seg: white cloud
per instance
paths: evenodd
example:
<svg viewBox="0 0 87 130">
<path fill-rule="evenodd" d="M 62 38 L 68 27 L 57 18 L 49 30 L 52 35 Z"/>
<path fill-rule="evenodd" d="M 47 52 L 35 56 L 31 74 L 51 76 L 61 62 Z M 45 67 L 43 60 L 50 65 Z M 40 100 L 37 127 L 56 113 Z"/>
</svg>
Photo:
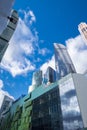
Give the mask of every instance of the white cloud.
<svg viewBox="0 0 87 130">
<path fill-rule="evenodd" d="M 31 12 L 30 10 L 29 14 L 31 17 L 30 24 L 33 24 L 31 23 L 36 21 L 36 20 L 35 16 L 32 10 Z"/>
<path fill-rule="evenodd" d="M 47 69 L 49 66 L 53 68 L 55 71 L 55 61 L 54 54 L 51 59 L 52 60 L 50 60 L 42 65 L 40 68 L 41 71 L 42 69 L 43 74 L 45 74 Z"/>
<path fill-rule="evenodd" d="M 69 39 L 66 41 L 66 45 L 71 58 L 75 67 L 77 72 L 80 73 L 84 73 L 87 69 L 87 58 L 86 60 L 87 52 L 87 47 L 83 41 L 81 36 L 80 35 L 74 38 Z"/>
<path fill-rule="evenodd" d="M 20 13 L 21 11 L 24 15 L 24 21 L 29 24 L 32 25 L 33 22 L 36 22 L 36 18 L 32 10 L 27 11 L 27 12 L 24 10 L 19 10 Z"/>
<path fill-rule="evenodd" d="M 37 45 L 38 38 L 37 33 L 34 29 L 33 33 L 31 30 L 31 27 L 28 26 L 24 18 L 24 20 L 23 21 L 20 17 L 19 20 L 19 21 L 15 32 L 11 40 L 10 41 L 8 48 L 3 58 L 1 63 L 1 67 L 8 71 L 14 76 L 21 74 L 27 73 L 28 71 L 33 70 L 35 69 L 35 65 L 34 64 L 30 62 L 29 57 L 30 56 L 34 53 L 35 46 L 35 42 Z M 28 13 L 26 11 L 26 18 L 27 16 L 28 18 Z M 30 12 L 32 12 L 31 10 Z M 23 16 L 25 17 L 25 15 Z M 27 18 L 26 19 L 27 20 Z"/>
<path fill-rule="evenodd" d="M 47 48 L 42 48 L 44 49 L 40 49 L 39 48 L 38 53 L 44 56 L 45 55 L 50 52 Z"/>
<path fill-rule="evenodd" d="M 23 43 L 23 40 L 21 45 L 20 43 L 20 47 L 23 52 L 27 55 L 32 54 L 34 50 L 33 46 L 31 45 L 33 44 L 29 44 L 29 39 L 27 42 L 27 39 L 25 44 L 25 40 Z"/>
</svg>

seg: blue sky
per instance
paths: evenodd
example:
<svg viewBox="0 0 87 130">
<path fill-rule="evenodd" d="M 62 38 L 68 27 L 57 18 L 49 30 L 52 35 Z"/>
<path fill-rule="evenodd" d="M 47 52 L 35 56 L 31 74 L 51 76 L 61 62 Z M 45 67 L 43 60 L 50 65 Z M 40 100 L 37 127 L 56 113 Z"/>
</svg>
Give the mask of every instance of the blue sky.
<svg viewBox="0 0 87 130">
<path fill-rule="evenodd" d="M 16 0 L 14 7 L 15 9 L 19 10 L 20 8 L 24 9 L 24 10 L 28 8 L 32 10 L 36 18 L 36 22 L 35 26 L 39 34 L 39 38 L 42 39 L 44 39 L 46 43 L 51 42 L 49 43 L 58 42 L 62 42 L 64 43 L 66 39 L 71 38 L 69 37 L 74 37 L 79 34 L 77 27 L 78 24 L 83 21 L 86 21 L 87 16 L 86 14 L 87 8 L 86 10 L 87 1 L 85 0 L 66 0 L 68 1 L 60 0 L 41 0 L 26 0 L 26 2 L 25 2 L 22 0 L 20 5 L 18 1 Z"/>
<path fill-rule="evenodd" d="M 19 14 L 19 21 L 15 33 L 10 42 L 10 44 L 7 50 L 0 66 L 0 86 L 1 90 L 7 92 L 11 95 L 16 99 L 23 94 L 27 94 L 28 90 L 28 87 L 31 85 L 32 81 L 32 74 L 33 72 L 39 70 L 37 69 L 42 69 L 44 73 L 48 65 L 52 66 L 54 63 L 54 54 L 53 43 L 61 43 L 65 45 L 66 45 L 74 64 L 76 68 L 77 72 L 82 73 L 86 70 L 87 62 L 87 61 L 82 57 L 87 56 L 87 47 L 83 41 L 79 33 L 78 28 L 78 24 L 81 22 L 86 22 L 87 24 L 87 1 L 85 0 L 41 0 L 25 0 L 27 1 L 21 0 L 22 1 L 15 0 L 15 2 L 13 8 L 17 10 Z"/>
</svg>

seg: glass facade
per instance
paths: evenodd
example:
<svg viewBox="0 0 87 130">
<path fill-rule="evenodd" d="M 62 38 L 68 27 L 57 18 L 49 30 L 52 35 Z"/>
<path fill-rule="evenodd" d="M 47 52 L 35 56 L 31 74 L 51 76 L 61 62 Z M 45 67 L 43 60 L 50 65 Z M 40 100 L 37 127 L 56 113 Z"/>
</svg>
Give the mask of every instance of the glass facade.
<svg viewBox="0 0 87 130">
<path fill-rule="evenodd" d="M 7 20 L 9 20 L 5 17 L 10 16 L 10 14 L 14 1 L 15 0 L 0 0 L 0 35 L 6 27 L 7 23 Z"/>
<path fill-rule="evenodd" d="M 58 44 L 54 43 L 55 55 L 55 62 L 56 72 L 56 76 L 57 80 L 58 80 L 63 77 L 70 73 L 72 73 L 76 72 L 73 64 L 70 58 L 66 48 L 64 45 L 60 44 Z"/>
<path fill-rule="evenodd" d="M 31 119 L 32 109 L 32 105 L 31 94 L 28 94 L 30 95 L 20 97 L 19 99 L 14 102 L 13 103 L 11 107 L 9 107 L 11 108 L 7 110 L 4 114 L 5 117 L 3 119 L 3 116 L 0 120 L 0 130 L 31 130 Z"/>
<path fill-rule="evenodd" d="M 4 95 L 2 95 L 3 99 L 0 109 L 0 118 L 4 117 L 4 112 L 5 112 L 9 109 L 12 104 L 12 103 L 14 100 L 10 97 L 6 95 L 2 94 Z"/>
<path fill-rule="evenodd" d="M 74 79 L 70 78 L 68 79 L 63 80 L 65 81 L 61 80 L 60 79 L 59 90 L 60 92 L 61 106 L 62 111 L 63 123 L 64 130 L 83 130 L 83 122 L 82 120 L 81 113 L 78 101 L 76 92 L 73 80 Z"/>
<path fill-rule="evenodd" d="M 58 87 L 54 88 L 56 89 L 53 89 L 37 98 L 33 100 L 32 116 L 32 130 L 63 130 L 62 123 L 62 119 L 60 105 L 60 101 Z"/>
<path fill-rule="evenodd" d="M 6 50 L 8 46 L 8 43 L 1 39 L 0 40 L 0 63 L 2 59 Z"/>
<path fill-rule="evenodd" d="M 11 16 L 12 20 L 9 20 L 9 21 L 6 28 L 4 30 L 0 36 L 0 63 L 6 50 L 9 44 L 8 43 L 10 40 L 16 28 L 18 20 L 18 13 L 14 10 L 11 12 Z"/>
<path fill-rule="evenodd" d="M 42 83 L 42 71 L 38 70 L 40 71 L 38 71 L 34 73 L 33 74 L 32 85 L 33 87 L 37 87 L 41 85 Z"/>
<path fill-rule="evenodd" d="M 54 69 L 50 67 L 48 67 L 46 72 L 44 76 L 43 83 L 47 84 L 48 82 L 51 83 L 55 82 L 56 80 L 56 73 Z"/>
</svg>

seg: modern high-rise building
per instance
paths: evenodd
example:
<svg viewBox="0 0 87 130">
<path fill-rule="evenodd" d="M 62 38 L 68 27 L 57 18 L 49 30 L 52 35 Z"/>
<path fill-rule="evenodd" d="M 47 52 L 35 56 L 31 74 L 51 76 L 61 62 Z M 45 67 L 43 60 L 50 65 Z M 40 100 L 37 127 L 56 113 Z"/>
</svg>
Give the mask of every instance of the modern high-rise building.
<svg viewBox="0 0 87 130">
<path fill-rule="evenodd" d="M 14 0 L 0 0 L 0 35 L 6 27 L 7 25 L 8 18 L 6 17 L 10 16 L 13 4 L 14 4 Z"/>
<path fill-rule="evenodd" d="M 62 44 L 60 44 L 54 43 L 55 55 L 55 61 L 56 75 L 57 80 L 58 80 L 70 73 L 75 73 L 76 71 L 70 57 L 65 46 Z"/>
<path fill-rule="evenodd" d="M 13 103 L 9 110 L 5 111 L 4 114 L 4 118 L 0 120 L 0 130 L 87 130 L 87 105 L 85 101 L 87 96 L 87 77 L 83 76 L 85 75 L 79 74 L 71 73 L 59 80 L 51 84 L 47 87 L 43 84 L 33 90 L 32 92 L 25 96 L 20 97 L 20 98 Z"/>
<path fill-rule="evenodd" d="M 43 71 L 39 70 L 33 73 L 32 84 L 29 88 L 29 92 L 32 92 L 33 90 L 41 85 L 42 85 L 42 72 Z"/>
<path fill-rule="evenodd" d="M 42 71 L 40 70 L 33 73 L 32 85 L 35 85 L 37 87 L 41 85 L 42 83 Z"/>
<path fill-rule="evenodd" d="M 21 97 L 13 103 L 9 110 L 4 113 L 5 117 L 4 119 L 0 120 L 0 130 L 63 130 L 62 117 L 61 113 L 61 109 L 59 93 L 58 82 L 57 82 L 50 84 L 47 88 L 44 84 L 40 86 L 35 89 L 30 93 L 27 95 L 23 97 Z"/>
<path fill-rule="evenodd" d="M 29 92 L 30 93 L 25 96 L 21 96 L 20 98 L 13 102 L 11 106 L 7 104 L 10 104 L 7 99 L 9 99 L 7 97 L 3 98 L 3 101 L 1 109 L 0 122 L 0 130 L 87 130 L 87 106 L 86 102 L 87 94 L 87 77 L 83 74 L 78 74 L 74 72 L 76 72 L 65 46 L 60 44 L 54 44 L 55 50 L 56 71 L 57 75 L 58 76 L 56 81 L 55 82 L 55 77 L 54 70 L 50 67 L 49 66 L 46 72 L 46 76 L 47 82 L 51 82 L 46 86 L 43 82 L 42 84 L 42 71 L 38 71 L 34 73 L 33 72 L 32 84 Z M 6 105 L 10 107 L 6 108 Z"/>
<path fill-rule="evenodd" d="M 44 75 L 43 79 L 43 83 L 47 84 L 52 83 L 56 81 L 56 74 L 55 70 L 51 67 L 49 66 L 47 69 L 46 73 Z"/>
<path fill-rule="evenodd" d="M 9 44 L 9 42 L 16 28 L 18 20 L 18 14 L 14 9 L 11 13 L 11 16 L 8 17 L 9 20 L 7 26 L 3 31 L 0 36 L 0 63 L 2 59 L 7 48 Z"/>
<path fill-rule="evenodd" d="M 87 24 L 83 22 L 82 22 L 78 25 L 78 29 L 83 39 L 87 46 Z"/>
<path fill-rule="evenodd" d="M 84 128 L 87 128 L 87 105 L 85 101 L 87 97 L 87 77 L 83 76 L 85 75 L 79 74 L 77 74 L 73 73 L 75 74 L 70 74 L 66 76 L 59 81 L 59 91 L 60 95 L 61 107 L 63 123 L 63 130 L 84 130 Z"/>
</svg>

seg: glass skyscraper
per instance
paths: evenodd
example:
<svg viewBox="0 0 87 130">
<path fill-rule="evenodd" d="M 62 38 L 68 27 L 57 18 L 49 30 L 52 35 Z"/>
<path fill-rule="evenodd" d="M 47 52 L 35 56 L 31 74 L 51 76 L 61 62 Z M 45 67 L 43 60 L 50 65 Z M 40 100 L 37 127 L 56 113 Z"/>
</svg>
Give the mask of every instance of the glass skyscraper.
<svg viewBox="0 0 87 130">
<path fill-rule="evenodd" d="M 13 103 L 9 110 L 7 110 L 4 114 L 4 118 L 0 120 L 0 130 L 87 130 L 87 103 L 85 102 L 87 95 L 87 78 L 83 75 L 73 73 L 75 74 L 69 74 L 58 81 L 47 86 L 47 87 L 43 84 L 35 89 L 27 95 L 22 97 L 18 99 L 14 102 Z"/>
<path fill-rule="evenodd" d="M 43 71 L 39 70 L 33 73 L 32 84 L 29 89 L 29 92 L 32 92 L 35 88 L 39 87 L 42 83 L 42 72 Z"/>
<path fill-rule="evenodd" d="M 13 103 L 9 110 L 4 113 L 5 119 L 4 117 L 1 121 L 0 119 L 0 130 L 63 130 L 62 116 L 61 109 L 59 93 L 58 82 L 57 82 L 50 84 L 47 88 L 44 84 L 38 87 L 30 93 L 28 95 L 21 97 L 15 101 Z"/>
<path fill-rule="evenodd" d="M 0 37 L 0 63 L 2 59 L 7 48 L 9 44 L 9 42 L 16 28 L 18 20 L 18 14 L 14 9 L 11 13 L 11 17 L 9 17 L 9 20 L 7 26 L 1 34 Z"/>
<path fill-rule="evenodd" d="M 58 80 L 70 73 L 75 73 L 76 72 L 73 64 L 71 60 L 69 55 L 65 46 L 61 44 L 58 44 L 54 43 L 55 55 L 55 60 L 56 74 L 56 79 Z"/>
<path fill-rule="evenodd" d="M 63 130 L 83 130 L 85 125 L 86 127 L 87 125 L 87 123 L 85 123 L 87 120 L 86 114 L 84 117 L 84 113 L 86 113 L 86 106 L 84 106 L 84 98 L 82 97 L 83 95 L 82 88 L 86 87 L 85 81 L 86 82 L 87 82 L 85 76 L 82 76 L 78 74 L 70 74 L 66 76 L 60 80 L 59 81 L 59 87 L 60 97 L 61 103 L 61 107 L 63 122 Z M 83 87 L 82 84 L 82 83 L 84 83 Z M 79 81 L 80 85 L 78 83 Z M 85 90 L 86 92 L 86 89 Z"/>
<path fill-rule="evenodd" d="M 33 73 L 32 85 L 35 85 L 37 87 L 41 85 L 42 83 L 42 71 L 38 70 L 40 71 L 35 71 L 37 72 Z"/>
<path fill-rule="evenodd" d="M 14 5 L 14 0 L 0 0 L 0 35 L 6 27 L 7 25 L 7 21 L 8 21 L 7 17 L 11 15 L 10 14 L 12 9 L 13 3 Z"/>
<path fill-rule="evenodd" d="M 44 74 L 43 83 L 47 84 L 48 83 L 52 83 L 56 81 L 56 73 L 54 69 L 49 66 L 47 69 L 46 73 Z"/>
</svg>

